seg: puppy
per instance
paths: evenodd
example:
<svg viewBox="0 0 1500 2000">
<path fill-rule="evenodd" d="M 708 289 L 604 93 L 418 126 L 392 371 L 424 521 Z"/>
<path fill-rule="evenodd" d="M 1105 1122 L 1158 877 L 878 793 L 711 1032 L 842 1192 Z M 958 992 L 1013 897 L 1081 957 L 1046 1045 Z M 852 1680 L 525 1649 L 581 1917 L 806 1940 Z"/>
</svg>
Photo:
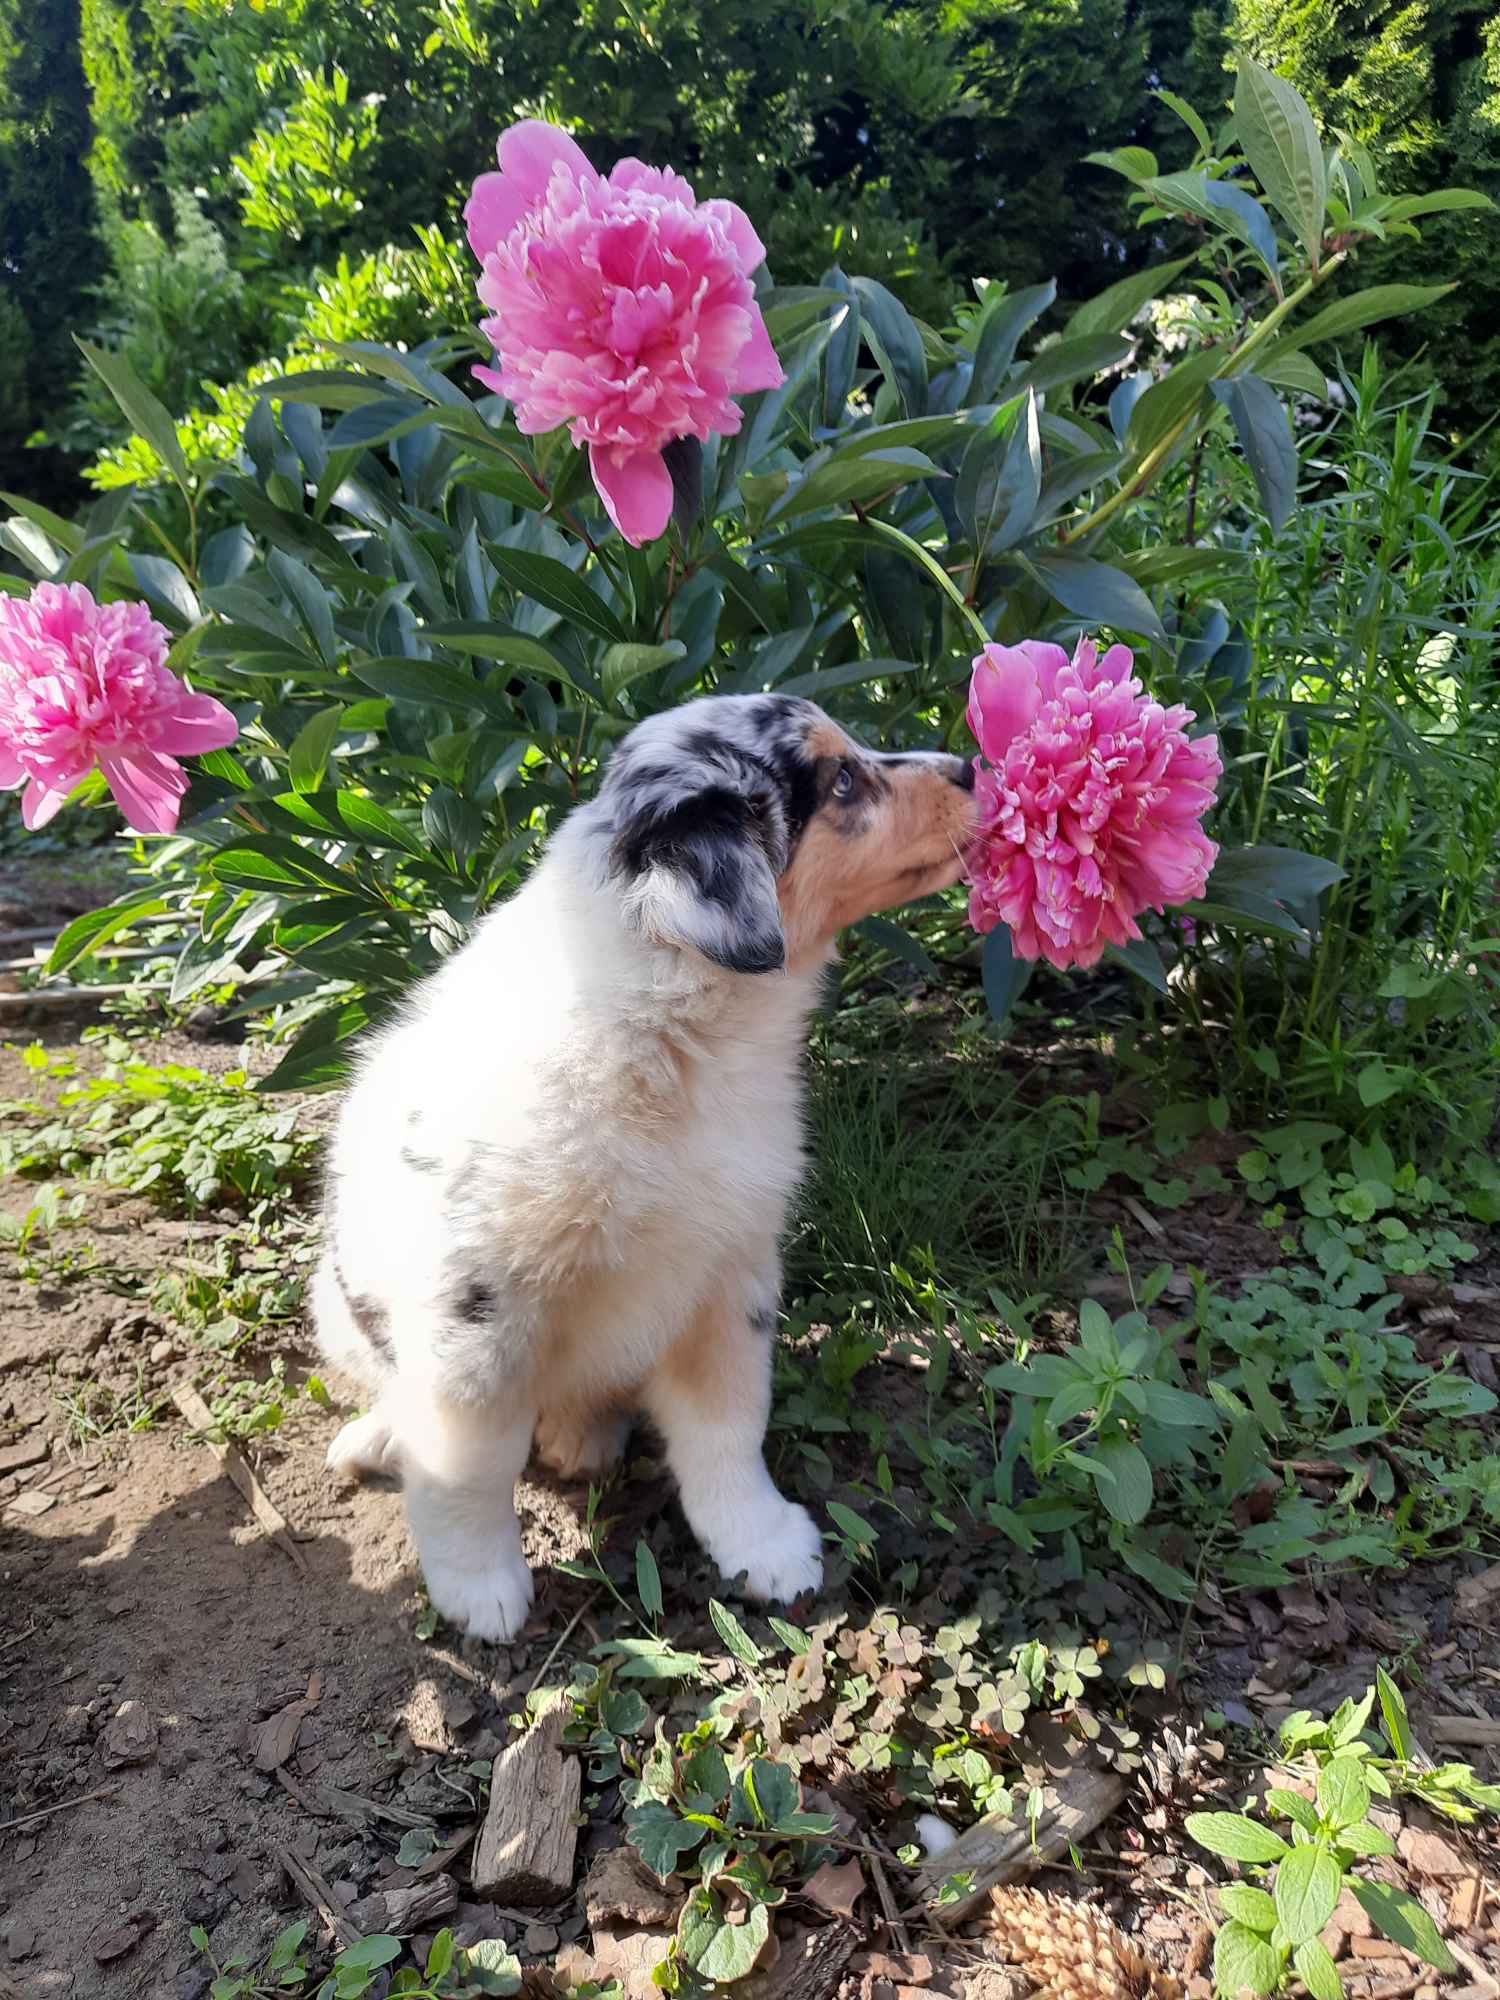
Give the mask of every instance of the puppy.
<svg viewBox="0 0 1500 2000">
<path fill-rule="evenodd" d="M 597 1474 L 620 1450 L 628 1413 L 643 1409 L 660 1429 L 689 1524 L 720 1570 L 758 1598 L 791 1601 L 821 1582 L 820 1535 L 808 1512 L 779 1495 L 763 1462 L 784 1221 L 802 1166 L 800 1053 L 837 932 L 852 921 L 954 884 L 973 830 L 972 767 L 947 754 L 880 755 L 861 747 L 811 702 L 772 694 L 702 699 L 639 724 L 612 757 L 598 796 L 566 819 L 531 877 L 411 999 L 369 1052 L 343 1108 L 332 1152 L 315 1312 L 326 1358 L 366 1379 L 374 1406 L 335 1438 L 328 1461 L 341 1472 L 398 1471 L 433 1606 L 476 1636 L 505 1641 L 521 1628 L 533 1597 L 512 1496 L 532 1446 L 562 1474 Z"/>
</svg>

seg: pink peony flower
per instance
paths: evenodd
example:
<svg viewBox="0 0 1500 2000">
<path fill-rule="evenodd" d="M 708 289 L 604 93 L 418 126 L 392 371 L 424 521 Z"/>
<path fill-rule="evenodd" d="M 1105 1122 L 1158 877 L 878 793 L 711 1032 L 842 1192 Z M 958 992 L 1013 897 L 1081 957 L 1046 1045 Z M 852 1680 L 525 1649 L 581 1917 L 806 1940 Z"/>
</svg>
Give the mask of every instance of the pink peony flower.
<svg viewBox="0 0 1500 2000">
<path fill-rule="evenodd" d="M 127 822 L 139 832 L 173 831 L 188 780 L 175 757 L 227 746 L 239 732 L 234 716 L 218 700 L 190 692 L 165 662 L 171 637 L 141 602 L 98 604 L 85 586 L 41 583 L 28 601 L 0 594 L 0 790 L 27 782 L 22 815 L 28 829 L 47 825 L 73 789 L 96 767 L 102 771 Z"/>
<path fill-rule="evenodd" d="M 484 267 L 477 291 L 494 315 L 482 324 L 497 353 L 498 370 L 479 368 L 477 375 L 513 403 L 523 433 L 543 433 L 569 422 L 575 445 L 588 445 L 593 479 L 609 515 L 626 539 L 636 547 L 664 532 L 674 493 L 661 448 L 679 438 L 735 434 L 742 420 L 733 396 L 781 385 L 784 378 L 748 278 L 766 253 L 744 211 L 724 199 L 696 202 L 691 186 L 677 174 L 624 158 L 603 178 L 568 134 L 530 119 L 509 128 L 498 141 L 499 172 L 479 177 L 465 212 L 471 245 Z"/>
<path fill-rule="evenodd" d="M 981 933 L 1007 923 L 1017 955 L 1062 967 L 1095 965 L 1109 944 L 1123 945 L 1142 936 L 1136 916 L 1200 897 L 1219 850 L 1198 824 L 1212 804 L 1222 767 L 1215 736 L 1191 740 L 1184 733 L 1194 714 L 1181 705 L 1166 710 L 1145 696 L 1129 648 L 1113 646 L 1100 658 L 1093 640 L 1081 637 L 1071 660 L 1059 646 L 1030 641 L 1012 648 L 990 643 L 974 663 L 967 720 L 989 764 L 975 759 L 980 832 L 970 856 L 970 920 Z"/>
</svg>

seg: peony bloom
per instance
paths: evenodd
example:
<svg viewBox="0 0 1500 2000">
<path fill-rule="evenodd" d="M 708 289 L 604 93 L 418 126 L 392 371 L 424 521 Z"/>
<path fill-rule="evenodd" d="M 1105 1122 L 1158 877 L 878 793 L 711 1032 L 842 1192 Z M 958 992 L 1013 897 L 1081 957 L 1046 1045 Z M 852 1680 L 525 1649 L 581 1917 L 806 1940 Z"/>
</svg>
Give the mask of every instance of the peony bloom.
<svg viewBox="0 0 1500 2000">
<path fill-rule="evenodd" d="M 47 825 L 73 789 L 96 767 L 102 771 L 128 824 L 139 832 L 173 831 L 189 780 L 175 758 L 227 746 L 239 732 L 231 711 L 209 696 L 191 693 L 165 662 L 171 637 L 141 602 L 98 604 L 85 586 L 41 583 L 27 601 L 0 594 L 0 790 L 27 782 L 22 815 L 28 829 Z"/>
<path fill-rule="evenodd" d="M 1166 710 L 1145 696 L 1128 648 L 1114 645 L 1100 659 L 1094 641 L 1081 638 L 1071 659 L 1059 646 L 1029 641 L 1013 648 L 990 643 L 974 662 L 967 719 L 989 765 L 975 759 L 980 831 L 970 858 L 970 920 L 981 933 L 1008 924 L 1017 955 L 1062 967 L 1095 965 L 1107 947 L 1142 937 L 1136 916 L 1200 897 L 1219 850 L 1198 824 L 1213 802 L 1222 767 L 1215 736 L 1190 740 L 1184 732 L 1194 715 L 1181 705 Z"/>
<path fill-rule="evenodd" d="M 742 421 L 734 396 L 781 385 L 784 378 L 749 281 L 765 250 L 744 212 L 727 200 L 696 201 L 691 186 L 675 173 L 625 158 L 602 177 L 565 132 L 536 120 L 509 127 L 497 143 L 500 171 L 479 177 L 465 212 L 471 245 L 484 267 L 477 291 L 494 315 L 483 323 L 500 365 L 475 372 L 514 405 L 519 429 L 533 435 L 569 423 L 574 444 L 589 447 L 592 477 L 610 517 L 636 547 L 666 530 L 674 493 L 661 448 L 680 438 L 735 434 Z"/>
</svg>

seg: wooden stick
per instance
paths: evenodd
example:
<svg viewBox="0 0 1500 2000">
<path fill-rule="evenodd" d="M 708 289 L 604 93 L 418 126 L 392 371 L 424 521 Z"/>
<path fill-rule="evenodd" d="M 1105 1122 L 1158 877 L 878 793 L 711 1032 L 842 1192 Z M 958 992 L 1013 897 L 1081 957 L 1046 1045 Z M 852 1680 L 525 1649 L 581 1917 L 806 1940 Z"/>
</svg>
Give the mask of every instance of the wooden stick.
<svg viewBox="0 0 1500 2000">
<path fill-rule="evenodd" d="M 113 1799 L 118 1793 L 118 1786 L 108 1786 L 10 1820 L 0 1824 L 0 1836 L 17 1831 L 88 1802 Z"/>
<path fill-rule="evenodd" d="M 1430 1735 L 1435 1742 L 1467 1746 L 1487 1746 L 1500 1745 L 1500 1720 L 1454 1716 L 1433 1717 L 1430 1724 Z"/>
<path fill-rule="evenodd" d="M 301 1783 L 291 1778 L 284 1766 L 279 1766 L 275 1774 L 285 1791 L 306 1811 L 320 1818 L 347 1818 L 359 1824 L 372 1817 L 406 1829 L 414 1828 L 431 1829 L 437 1824 L 432 1817 L 400 1807 L 386 1805 L 363 1796 L 332 1787 L 320 1788 Z"/>
<path fill-rule="evenodd" d="M 193 1429 L 210 1448 L 223 1470 L 249 1504 L 256 1519 L 271 1539 L 288 1557 L 302 1574 L 307 1574 L 306 1560 L 292 1537 L 288 1523 L 261 1486 L 240 1446 L 232 1439 L 221 1440 L 215 1436 L 215 1421 L 207 1405 L 191 1382 L 180 1382 L 171 1389 L 172 1400 Z"/>
<path fill-rule="evenodd" d="M 273 1856 L 307 1902 L 319 1915 L 340 1944 L 346 1948 L 360 1942 L 362 1934 L 343 1913 L 329 1885 L 312 1864 L 305 1862 L 289 1849 L 273 1841 L 269 1843 Z"/>
<path fill-rule="evenodd" d="M 910 1934 L 900 1914 L 883 1861 L 877 1854 L 872 1854 L 870 1861 L 871 1874 L 885 1921 L 900 1951 L 909 1958 L 912 1952 Z"/>
<path fill-rule="evenodd" d="M 987 1815 L 940 1854 L 922 1865 L 915 1885 L 922 1900 L 905 1915 L 922 1914 L 942 1929 L 949 1929 L 976 1912 L 992 1886 L 1021 1878 L 1078 1845 L 1118 1807 L 1127 1792 L 1124 1782 L 1112 1773 L 1075 1768 L 1058 1785 L 1055 1802 L 1041 1813 L 1034 1830 L 1029 1822 L 1017 1823 L 1009 1813 Z M 944 1883 L 962 1873 L 973 1877 L 971 1888 L 952 1902 L 937 1902 Z"/>
</svg>

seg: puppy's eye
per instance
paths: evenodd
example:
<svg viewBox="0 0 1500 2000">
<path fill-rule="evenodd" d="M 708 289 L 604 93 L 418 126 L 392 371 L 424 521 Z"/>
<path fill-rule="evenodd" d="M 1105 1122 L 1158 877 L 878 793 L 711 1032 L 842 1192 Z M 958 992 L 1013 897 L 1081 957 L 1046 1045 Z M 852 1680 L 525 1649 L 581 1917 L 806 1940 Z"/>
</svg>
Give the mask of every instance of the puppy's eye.
<svg viewBox="0 0 1500 2000">
<path fill-rule="evenodd" d="M 851 765 L 844 763 L 840 767 L 834 779 L 831 789 L 832 796 L 837 799 L 845 800 L 852 796 L 855 788 L 855 774 Z"/>
</svg>

